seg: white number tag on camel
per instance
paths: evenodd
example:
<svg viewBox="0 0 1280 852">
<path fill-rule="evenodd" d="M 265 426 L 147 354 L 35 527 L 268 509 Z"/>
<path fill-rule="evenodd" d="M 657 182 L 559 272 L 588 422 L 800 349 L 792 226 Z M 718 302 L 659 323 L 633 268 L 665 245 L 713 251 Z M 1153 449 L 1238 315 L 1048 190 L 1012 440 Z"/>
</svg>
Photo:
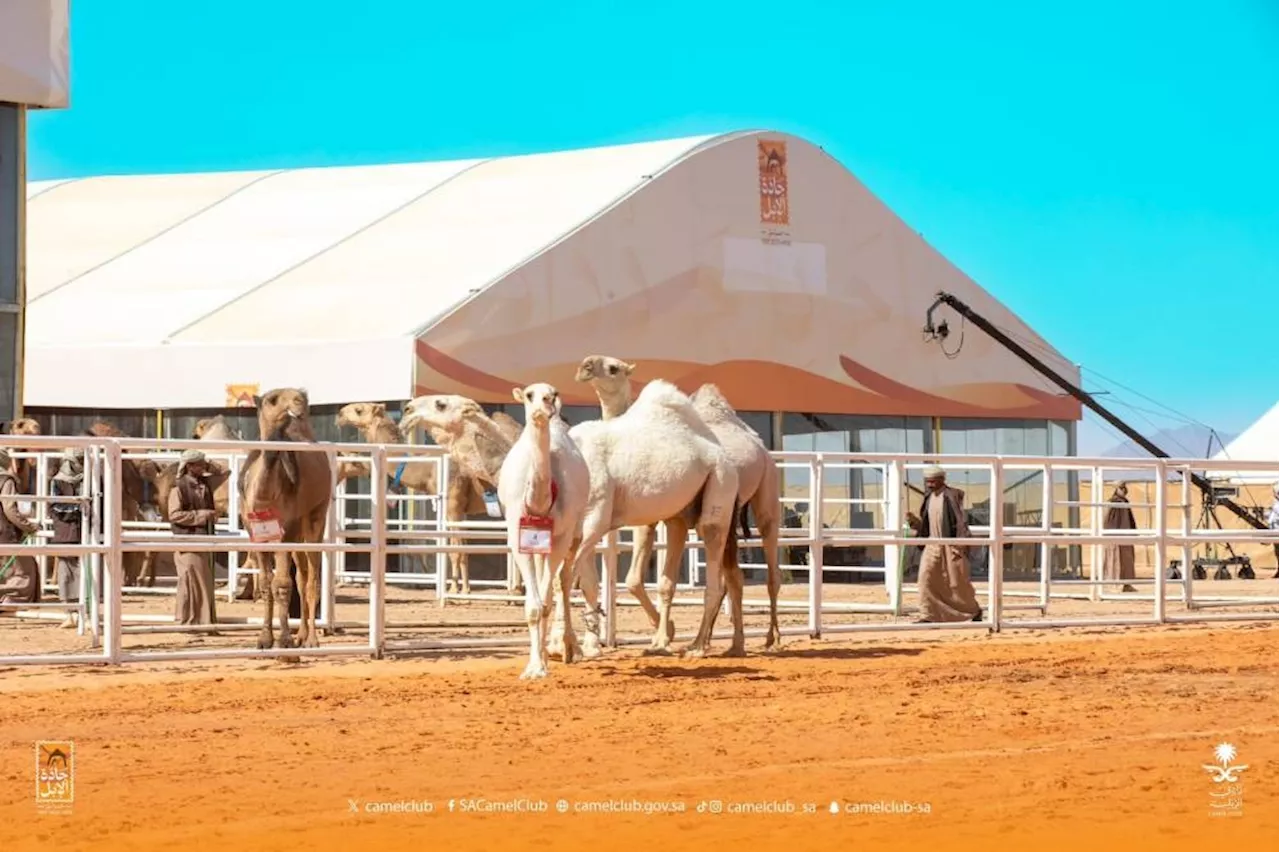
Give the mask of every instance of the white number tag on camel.
<svg viewBox="0 0 1280 852">
<path fill-rule="evenodd" d="M 277 515 L 274 510 L 269 509 L 259 512 L 248 513 L 249 528 L 248 532 L 251 541 L 256 543 L 261 542 L 279 542 L 283 540 L 284 531 Z"/>
<path fill-rule="evenodd" d="M 483 498 L 485 503 L 487 515 L 492 518 L 503 518 L 503 513 L 496 493 L 488 491 L 486 491 Z"/>
<path fill-rule="evenodd" d="M 518 546 L 519 552 L 527 554 L 549 554 L 551 550 L 551 541 L 553 529 L 553 519 L 544 517 L 524 516 L 520 520 L 518 531 Z"/>
</svg>

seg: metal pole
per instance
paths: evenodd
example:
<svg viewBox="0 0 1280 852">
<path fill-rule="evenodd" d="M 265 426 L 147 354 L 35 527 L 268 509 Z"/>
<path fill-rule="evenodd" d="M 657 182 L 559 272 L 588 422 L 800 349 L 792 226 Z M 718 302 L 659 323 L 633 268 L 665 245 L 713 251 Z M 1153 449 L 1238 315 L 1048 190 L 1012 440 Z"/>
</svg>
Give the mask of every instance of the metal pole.
<svg viewBox="0 0 1280 852">
<path fill-rule="evenodd" d="M 1053 548 L 1047 540 L 1040 544 L 1041 567 L 1040 586 L 1040 605 L 1043 613 L 1047 613 L 1050 599 L 1051 573 L 1051 559 Z M 1041 530 L 1047 534 L 1052 530 L 1052 522 L 1054 502 L 1053 495 L 1053 473 L 1050 465 L 1046 464 L 1043 468 L 1042 506 L 1043 506 Z"/>
<path fill-rule="evenodd" d="M 992 486 L 992 496 L 990 518 L 991 543 L 988 570 L 989 617 L 993 631 L 999 632 L 1001 624 L 1002 592 L 1004 565 L 1004 470 L 1002 461 L 998 456 L 991 466 Z"/>
<path fill-rule="evenodd" d="M 386 450 L 385 446 L 376 445 L 371 455 L 371 539 L 369 599 L 370 603 L 370 616 L 369 643 L 371 655 L 377 660 L 383 656 L 386 613 Z"/>
<path fill-rule="evenodd" d="M 816 453 L 810 464 L 810 520 L 809 527 L 811 542 L 809 546 L 810 554 L 809 600 L 809 635 L 815 639 L 821 637 L 821 622 L 823 571 L 823 557 L 822 546 L 823 528 L 822 524 L 824 488 L 824 462 L 822 453 Z"/>
<path fill-rule="evenodd" d="M 1164 623 L 1166 619 L 1166 578 L 1164 568 L 1166 561 L 1166 539 L 1168 534 L 1167 511 L 1167 466 L 1163 460 L 1158 460 L 1156 464 L 1157 477 L 1155 506 L 1156 520 L 1155 563 L 1156 561 L 1154 603 L 1154 618 L 1157 623 Z"/>
<path fill-rule="evenodd" d="M 901 460 L 894 460 L 884 469 L 885 495 L 885 519 L 884 528 L 890 532 L 896 533 L 904 530 L 904 517 L 902 496 L 904 468 Z M 890 605 L 896 618 L 902 615 L 903 548 L 897 545 L 889 545 L 884 548 L 885 583 Z"/>
<path fill-rule="evenodd" d="M 239 523 L 240 501 L 238 484 L 240 480 L 241 457 L 239 453 L 232 453 L 229 460 L 230 477 L 228 483 L 228 530 L 235 534 L 240 531 Z M 227 599 L 228 603 L 234 602 L 237 594 L 240 571 L 240 551 L 232 550 L 227 553 L 228 567 L 228 586 Z M 256 582 L 251 576 L 251 582 Z"/>
<path fill-rule="evenodd" d="M 104 542 L 109 548 L 102 573 L 102 585 L 105 610 L 105 631 L 104 652 L 108 663 L 118 664 L 121 658 L 122 622 L 122 603 L 121 588 L 123 584 L 122 549 L 122 481 L 120 475 L 122 469 L 121 450 L 120 445 L 113 440 L 106 445 L 107 458 L 106 471 L 106 507 L 104 513 Z"/>
<path fill-rule="evenodd" d="M 451 469 L 449 455 L 446 453 L 439 456 L 438 490 L 440 498 L 436 505 L 436 529 L 443 535 L 436 541 L 441 544 L 447 540 L 443 534 L 447 530 L 448 498 Z M 436 555 L 436 590 L 438 607 L 443 608 L 446 604 L 448 596 L 446 590 L 446 575 L 448 564 L 448 555 L 439 551 Z"/>
</svg>

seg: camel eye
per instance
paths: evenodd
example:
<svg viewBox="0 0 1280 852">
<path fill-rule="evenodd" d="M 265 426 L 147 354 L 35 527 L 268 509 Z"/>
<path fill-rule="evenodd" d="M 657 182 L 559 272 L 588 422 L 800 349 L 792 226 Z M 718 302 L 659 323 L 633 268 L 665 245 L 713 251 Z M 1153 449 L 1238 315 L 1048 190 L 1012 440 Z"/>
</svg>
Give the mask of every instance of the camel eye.
<svg viewBox="0 0 1280 852">
<path fill-rule="evenodd" d="M 608 373 L 611 375 L 616 375 L 618 371 L 618 367 L 615 365 L 611 365 L 608 369 Z"/>
<path fill-rule="evenodd" d="M 532 392 L 530 391 L 526 391 L 525 396 L 527 401 L 532 402 L 533 396 Z"/>
<path fill-rule="evenodd" d="M 442 412 L 446 410 L 446 404 L 444 400 L 436 400 L 435 403 L 436 410 Z"/>
</svg>

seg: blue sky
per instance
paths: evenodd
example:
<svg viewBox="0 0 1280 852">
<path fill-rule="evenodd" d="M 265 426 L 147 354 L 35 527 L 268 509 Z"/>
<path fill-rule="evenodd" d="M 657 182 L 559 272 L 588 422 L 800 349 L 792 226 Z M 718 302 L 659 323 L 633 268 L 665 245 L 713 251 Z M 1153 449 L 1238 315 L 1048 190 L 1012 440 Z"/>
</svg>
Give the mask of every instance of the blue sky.
<svg viewBox="0 0 1280 852">
<path fill-rule="evenodd" d="M 1277 216 L 1277 10 L 1275 2 L 1078 3 L 1055 9 L 1027 3 L 671 2 L 478 3 L 197 0 L 72 3 L 72 107 L 30 119 L 29 178 L 404 161 L 522 153 L 758 127 L 792 132 L 823 146 L 946 256 L 1086 369 L 1086 388 L 1111 388 L 1118 412 L 1146 431 L 1179 425 L 1155 403 L 1225 431 L 1240 431 L 1276 401 L 1280 382 Z M 1109 385 L 1099 373 L 1157 402 Z"/>
</svg>

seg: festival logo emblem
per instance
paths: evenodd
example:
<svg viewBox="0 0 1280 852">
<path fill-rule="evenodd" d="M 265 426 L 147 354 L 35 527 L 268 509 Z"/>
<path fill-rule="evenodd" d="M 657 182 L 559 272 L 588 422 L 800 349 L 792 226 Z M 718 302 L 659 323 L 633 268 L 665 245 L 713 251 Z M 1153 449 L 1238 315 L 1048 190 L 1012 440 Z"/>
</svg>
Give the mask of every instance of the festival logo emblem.
<svg viewBox="0 0 1280 852">
<path fill-rule="evenodd" d="M 1248 769 L 1248 764 L 1233 764 L 1237 756 L 1236 748 L 1231 743 L 1220 743 L 1214 749 L 1215 764 L 1202 764 L 1202 768 L 1208 772 L 1215 787 L 1210 793 L 1210 815 L 1216 817 L 1241 816 L 1243 802 L 1243 784 L 1240 779 L 1240 773 Z"/>
<path fill-rule="evenodd" d="M 74 801 L 74 745 L 72 741 L 37 741 L 35 745 L 36 767 L 36 806 L 43 811 L 66 811 Z"/>
</svg>

